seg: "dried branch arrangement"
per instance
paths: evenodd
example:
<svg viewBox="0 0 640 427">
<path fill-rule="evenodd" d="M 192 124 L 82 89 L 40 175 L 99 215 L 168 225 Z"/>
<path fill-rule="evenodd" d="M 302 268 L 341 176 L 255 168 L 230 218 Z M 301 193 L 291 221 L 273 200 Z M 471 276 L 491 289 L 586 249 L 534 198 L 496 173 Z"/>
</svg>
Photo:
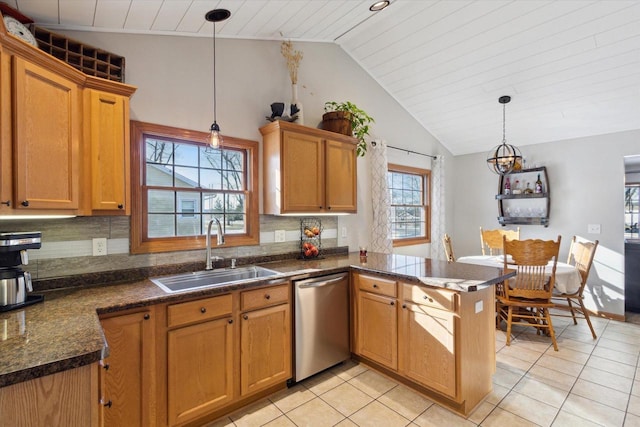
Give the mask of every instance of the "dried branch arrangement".
<svg viewBox="0 0 640 427">
<path fill-rule="evenodd" d="M 299 64 L 304 54 L 300 51 L 293 49 L 293 45 L 291 41 L 283 41 L 281 45 L 281 52 L 287 61 L 287 65 L 289 72 L 292 84 L 297 84 L 297 76 Z"/>
</svg>

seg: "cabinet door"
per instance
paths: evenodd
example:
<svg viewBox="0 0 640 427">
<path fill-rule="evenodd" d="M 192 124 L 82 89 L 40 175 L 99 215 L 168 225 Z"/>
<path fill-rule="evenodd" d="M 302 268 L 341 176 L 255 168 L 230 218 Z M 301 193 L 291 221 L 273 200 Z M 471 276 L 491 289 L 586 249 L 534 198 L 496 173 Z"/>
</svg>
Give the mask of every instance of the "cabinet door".
<svg viewBox="0 0 640 427">
<path fill-rule="evenodd" d="M 397 327 L 397 308 L 396 299 L 385 297 L 364 292 L 358 292 L 358 303 L 357 310 L 358 314 L 357 349 L 359 354 L 392 369 L 396 370 L 398 366 Z"/>
<path fill-rule="evenodd" d="M 13 147 L 15 151 L 14 176 L 16 188 L 16 208 L 29 209 L 53 209 L 76 210 L 79 206 L 79 175 L 80 113 L 80 91 L 77 84 L 61 76 L 14 56 L 14 93 L 13 104 L 14 142 Z"/>
<path fill-rule="evenodd" d="M 241 325 L 241 393 L 244 396 L 258 391 L 280 382 L 284 382 L 291 377 L 291 335 L 290 304 L 284 304 L 276 306 L 257 310 L 242 314 Z"/>
<path fill-rule="evenodd" d="M 453 398 L 456 397 L 456 367 L 455 324 L 455 316 L 451 312 L 420 305 L 405 303 L 402 310 L 401 339 L 401 372 L 407 377 Z"/>
<path fill-rule="evenodd" d="M 0 213 L 4 213 L 11 214 L 13 199 L 13 190 L 12 186 L 13 180 L 12 167 L 13 169 L 12 140 L 11 87 L 11 56 L 3 50 L 0 45 Z"/>
<path fill-rule="evenodd" d="M 351 143 L 328 140 L 325 142 L 326 192 L 326 208 L 332 212 L 342 212 L 357 213 L 357 183 L 356 160 L 356 145 Z"/>
<path fill-rule="evenodd" d="M 108 405 L 104 409 L 104 426 L 150 426 L 154 424 L 154 379 L 155 330 L 150 311 L 144 311 L 102 319 L 101 322 L 109 349 L 109 356 L 105 361 L 103 402 Z"/>
<path fill-rule="evenodd" d="M 324 198 L 324 173 L 323 142 L 321 138 L 288 131 L 283 131 L 281 162 L 282 172 L 282 213 L 293 212 L 317 212 L 325 209 Z"/>
<path fill-rule="evenodd" d="M 231 401 L 233 397 L 233 329 L 232 319 L 228 317 L 168 331 L 168 417 L 169 425 L 181 424 L 199 417 Z"/>
<path fill-rule="evenodd" d="M 91 183 L 91 210 L 106 210 L 125 213 L 129 210 L 127 199 L 128 193 L 129 158 L 128 111 L 128 97 L 94 90 L 87 90 L 90 112 L 88 118 L 91 156 L 90 157 Z"/>
</svg>

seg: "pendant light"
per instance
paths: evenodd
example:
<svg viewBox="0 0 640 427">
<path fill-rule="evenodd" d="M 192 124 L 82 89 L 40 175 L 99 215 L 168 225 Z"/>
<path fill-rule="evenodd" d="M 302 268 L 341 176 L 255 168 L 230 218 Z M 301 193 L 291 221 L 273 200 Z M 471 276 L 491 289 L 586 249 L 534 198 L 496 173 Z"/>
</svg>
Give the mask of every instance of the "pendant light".
<svg viewBox="0 0 640 427">
<path fill-rule="evenodd" d="M 220 128 L 216 120 L 216 34 L 215 23 L 225 20 L 230 17 L 231 13 L 229 10 L 223 9 L 215 9 L 206 13 L 205 18 L 208 22 L 213 22 L 213 106 L 214 120 L 210 128 L 209 145 L 213 148 L 218 148 L 222 143 L 222 137 L 220 134 Z"/>
<path fill-rule="evenodd" d="M 512 145 L 506 143 L 505 122 L 506 124 L 506 104 L 510 102 L 511 98 L 510 96 L 501 96 L 498 100 L 503 106 L 503 134 L 502 143 L 490 151 L 487 161 L 487 164 L 490 170 L 500 175 L 504 175 L 513 171 L 517 164 L 521 165 L 522 157 L 519 149 Z"/>
</svg>

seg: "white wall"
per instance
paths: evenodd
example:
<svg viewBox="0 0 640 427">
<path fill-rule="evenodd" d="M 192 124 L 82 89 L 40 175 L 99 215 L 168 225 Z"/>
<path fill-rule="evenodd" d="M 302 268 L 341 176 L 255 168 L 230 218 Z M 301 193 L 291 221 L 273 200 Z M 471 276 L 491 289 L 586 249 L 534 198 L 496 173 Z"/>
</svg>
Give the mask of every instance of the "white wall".
<svg viewBox="0 0 640 427">
<path fill-rule="evenodd" d="M 126 57 L 126 83 L 139 87 L 131 101 L 131 119 L 190 129 L 207 131 L 213 119 L 212 44 L 211 38 L 201 38 L 65 31 L 69 37 Z M 321 120 L 325 101 L 351 101 L 375 118 L 371 137 L 385 139 L 389 144 L 432 155 L 442 154 L 451 159 L 451 154 L 411 116 L 375 81 L 337 45 L 322 43 L 294 43 L 294 49 L 303 51 L 303 55 L 298 74 L 298 94 L 304 109 L 305 126 L 317 127 Z M 218 38 L 217 42 L 217 120 L 224 134 L 261 141 L 259 128 L 267 123 L 265 116 L 270 115 L 270 103 L 277 101 L 288 102 L 291 98 L 291 88 L 285 60 L 280 53 L 280 42 L 224 39 Z M 339 230 L 346 226 L 348 233 L 347 239 L 339 236 L 339 245 L 347 245 L 354 251 L 361 245 L 368 245 L 372 213 L 368 158 L 358 158 L 358 214 L 339 218 Z M 428 167 L 428 157 L 409 157 L 399 152 L 390 154 L 401 158 L 390 161 L 421 167 Z M 429 254 L 423 246 L 401 249 L 424 256 Z M 452 223 L 452 209 L 449 209 L 448 223 Z M 452 208 L 452 198 L 447 204 Z"/>
<path fill-rule="evenodd" d="M 536 163 L 547 167 L 551 198 L 550 221 L 549 227 L 529 225 L 521 225 L 521 237 L 551 239 L 562 236 L 560 261 L 566 260 L 570 239 L 574 234 L 600 242 L 586 292 L 587 304 L 591 308 L 618 315 L 624 315 L 624 156 L 640 153 L 640 130 L 519 147 L 529 164 Z M 498 228 L 496 195 L 498 177 L 489 171 L 486 165 L 486 153 L 455 157 L 454 202 L 454 227 L 450 231 L 457 256 L 476 254 L 480 251 L 479 227 L 488 228 Z M 601 235 L 587 234 L 587 224 L 601 224 Z"/>
</svg>

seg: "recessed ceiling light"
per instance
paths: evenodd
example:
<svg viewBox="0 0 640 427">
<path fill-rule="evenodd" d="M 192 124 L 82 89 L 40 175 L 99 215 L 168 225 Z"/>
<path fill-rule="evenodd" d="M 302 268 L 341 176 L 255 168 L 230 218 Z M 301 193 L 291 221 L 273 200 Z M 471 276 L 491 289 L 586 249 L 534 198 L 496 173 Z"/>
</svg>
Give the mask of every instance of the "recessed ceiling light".
<svg viewBox="0 0 640 427">
<path fill-rule="evenodd" d="M 390 1 L 389 0 L 385 0 L 383 1 L 377 1 L 370 6 L 369 9 L 370 11 L 375 12 L 380 11 L 384 9 L 390 5 Z"/>
</svg>

